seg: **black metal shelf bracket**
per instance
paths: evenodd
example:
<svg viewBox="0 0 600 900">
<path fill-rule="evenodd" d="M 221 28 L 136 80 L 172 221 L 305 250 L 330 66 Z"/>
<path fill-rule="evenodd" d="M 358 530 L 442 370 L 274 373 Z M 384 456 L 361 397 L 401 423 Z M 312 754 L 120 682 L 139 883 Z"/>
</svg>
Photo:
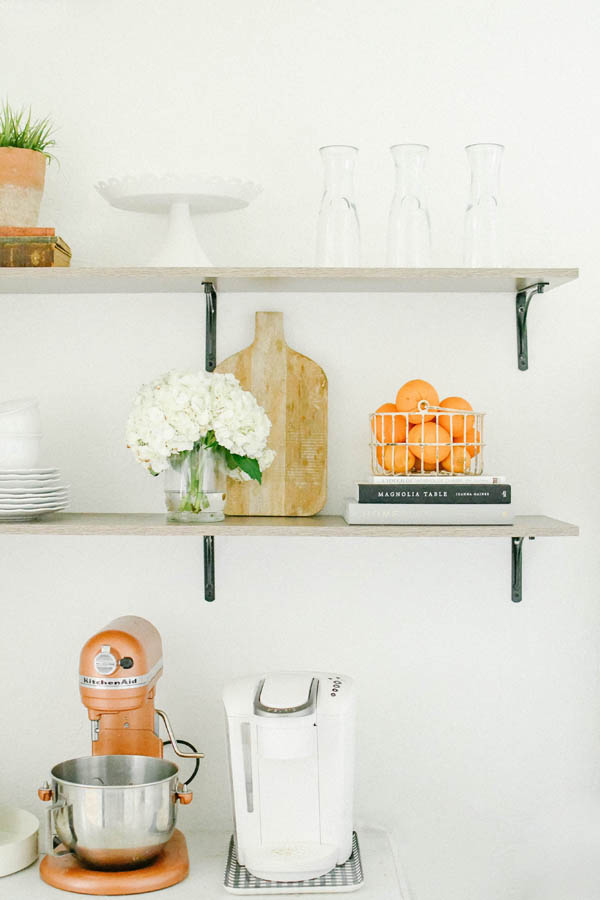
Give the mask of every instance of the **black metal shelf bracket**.
<svg viewBox="0 0 600 900">
<path fill-rule="evenodd" d="M 540 282 L 536 284 L 529 286 L 523 290 L 518 292 L 516 296 L 516 320 L 517 332 L 518 366 L 519 370 L 525 371 L 529 368 L 528 351 L 527 328 L 527 317 L 530 304 L 534 295 L 543 293 L 544 289 L 550 283 L 546 282 Z"/>
<path fill-rule="evenodd" d="M 520 603 L 522 600 L 522 548 L 525 537 L 512 537 L 511 542 L 512 557 L 511 578 L 511 598 L 513 603 Z M 531 535 L 528 540 L 536 540 Z"/>
<path fill-rule="evenodd" d="M 206 306 L 205 355 L 205 371 L 212 372 L 216 367 L 216 360 L 217 294 L 213 282 L 203 282 Z M 215 585 L 214 536 L 204 536 L 204 597 L 206 602 L 215 602 Z"/>
<path fill-rule="evenodd" d="M 211 372 L 216 368 L 216 337 L 217 315 L 217 296 L 216 291 L 212 282 L 203 282 L 206 302 L 206 324 L 205 347 L 205 367 L 206 371 Z"/>
<path fill-rule="evenodd" d="M 215 599 L 215 580 L 214 557 L 214 536 L 204 536 L 204 597 L 206 602 L 213 602 Z"/>
</svg>

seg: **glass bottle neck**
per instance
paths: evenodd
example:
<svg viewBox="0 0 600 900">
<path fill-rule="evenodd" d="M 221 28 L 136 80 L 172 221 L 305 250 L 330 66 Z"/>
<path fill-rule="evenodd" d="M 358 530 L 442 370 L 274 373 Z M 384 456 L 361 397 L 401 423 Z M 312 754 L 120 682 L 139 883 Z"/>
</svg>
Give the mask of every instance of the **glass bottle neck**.
<svg viewBox="0 0 600 900">
<path fill-rule="evenodd" d="M 428 149 L 427 147 L 418 145 L 401 145 L 391 149 L 395 167 L 395 189 L 396 195 L 405 196 L 423 197 L 425 190 L 425 171 Z"/>
<path fill-rule="evenodd" d="M 477 145 L 466 149 L 471 170 L 470 193 L 472 201 L 477 201 L 484 197 L 498 197 L 500 182 L 500 170 L 503 148 L 498 145 Z"/>
<path fill-rule="evenodd" d="M 357 151 L 353 148 L 333 147 L 321 148 L 321 153 L 324 169 L 324 188 L 325 192 L 340 194 L 347 197 L 352 197 L 354 193 L 354 174 L 356 155 Z"/>
</svg>

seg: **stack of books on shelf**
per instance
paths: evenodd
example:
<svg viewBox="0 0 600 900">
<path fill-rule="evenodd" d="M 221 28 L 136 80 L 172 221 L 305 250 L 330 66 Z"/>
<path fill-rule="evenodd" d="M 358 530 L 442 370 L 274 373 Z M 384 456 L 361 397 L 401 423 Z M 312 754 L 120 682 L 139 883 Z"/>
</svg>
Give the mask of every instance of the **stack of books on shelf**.
<svg viewBox="0 0 600 900">
<path fill-rule="evenodd" d="M 71 249 L 61 237 L 56 236 L 54 227 L 30 227 L 0 226 L 0 267 L 52 267 L 57 266 L 66 267 L 70 265 L 71 257 Z"/>
<path fill-rule="evenodd" d="M 357 483 L 356 497 L 346 499 L 344 518 L 348 524 L 433 525 L 481 525 L 512 524 L 511 489 L 504 476 L 448 475 L 371 476 L 370 481 Z"/>
</svg>

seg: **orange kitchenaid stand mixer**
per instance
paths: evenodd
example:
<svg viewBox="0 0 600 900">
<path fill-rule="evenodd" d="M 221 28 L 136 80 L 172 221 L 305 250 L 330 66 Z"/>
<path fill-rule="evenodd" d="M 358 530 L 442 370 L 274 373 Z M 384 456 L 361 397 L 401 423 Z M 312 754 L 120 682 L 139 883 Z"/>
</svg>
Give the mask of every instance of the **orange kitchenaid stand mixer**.
<svg viewBox="0 0 600 900">
<path fill-rule="evenodd" d="M 92 756 L 131 754 L 163 758 L 163 743 L 158 734 L 158 717 L 163 719 L 174 750 L 179 757 L 198 759 L 204 754 L 180 752 L 167 715 L 155 707 L 155 687 L 163 670 L 161 637 L 156 628 L 147 620 L 133 616 L 125 616 L 112 621 L 101 631 L 88 640 L 81 651 L 79 677 L 81 700 L 87 708 L 92 728 Z M 189 873 L 189 859 L 184 835 L 177 828 L 157 857 L 144 867 L 118 871 L 89 868 L 71 852 L 61 856 L 46 855 L 40 865 L 40 878 L 54 887 L 73 892 L 92 895 L 126 895 L 160 890 L 182 881 Z M 192 792 L 179 785 L 173 801 L 188 804 L 192 799 Z M 45 785 L 37 791 L 42 801 L 52 800 L 52 789 Z"/>
</svg>

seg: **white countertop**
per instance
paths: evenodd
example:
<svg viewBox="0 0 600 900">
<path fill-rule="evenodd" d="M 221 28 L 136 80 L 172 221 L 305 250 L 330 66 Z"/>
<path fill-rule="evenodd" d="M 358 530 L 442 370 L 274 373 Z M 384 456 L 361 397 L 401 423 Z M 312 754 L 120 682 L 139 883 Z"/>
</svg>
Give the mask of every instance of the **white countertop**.
<svg viewBox="0 0 600 900">
<path fill-rule="evenodd" d="M 179 884 L 167 889 L 169 900 L 221 900 L 231 895 L 222 887 L 230 835 L 226 832 L 186 832 L 190 860 L 190 873 L 187 879 Z M 382 831 L 367 829 L 357 829 L 360 843 L 365 882 L 356 894 L 362 900 L 409 900 L 402 895 L 392 853 L 386 833 Z M 41 881 L 37 862 L 24 871 L 0 879 L 0 898 L 8 900 L 46 900 L 59 897 L 59 892 Z"/>
</svg>

